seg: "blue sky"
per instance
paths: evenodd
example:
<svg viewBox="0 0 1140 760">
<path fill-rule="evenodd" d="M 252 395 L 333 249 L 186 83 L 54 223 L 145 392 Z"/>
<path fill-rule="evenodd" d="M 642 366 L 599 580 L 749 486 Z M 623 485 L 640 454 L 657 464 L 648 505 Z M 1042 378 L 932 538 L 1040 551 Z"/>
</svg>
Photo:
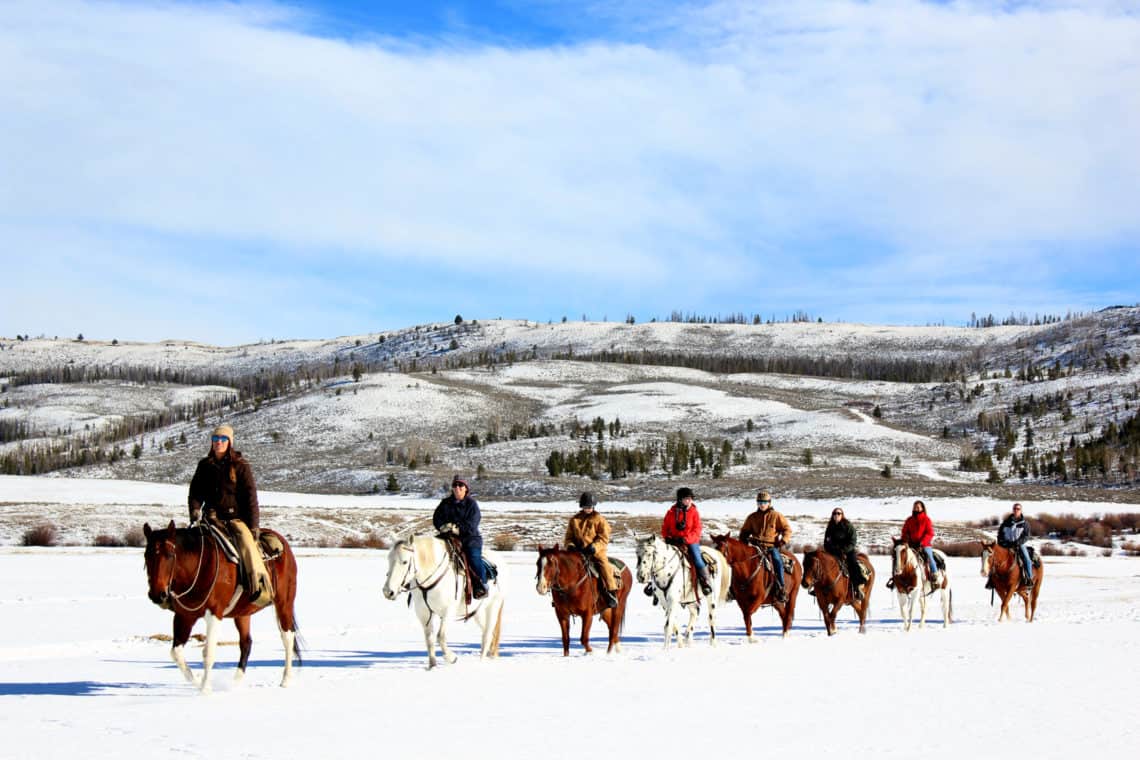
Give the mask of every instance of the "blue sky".
<svg viewBox="0 0 1140 760">
<path fill-rule="evenodd" d="M 451 318 L 648 319 L 673 312 L 758 314 L 779 319 L 801 310 L 828 320 L 904 324 L 962 324 L 975 313 L 1061 313 L 1140 301 L 1140 2 L 929 2 L 886 0 L 647 2 L 109 2 L 6 0 L 0 20 L 0 333 L 151 340 L 185 338 L 220 344 L 365 333 Z"/>
</svg>

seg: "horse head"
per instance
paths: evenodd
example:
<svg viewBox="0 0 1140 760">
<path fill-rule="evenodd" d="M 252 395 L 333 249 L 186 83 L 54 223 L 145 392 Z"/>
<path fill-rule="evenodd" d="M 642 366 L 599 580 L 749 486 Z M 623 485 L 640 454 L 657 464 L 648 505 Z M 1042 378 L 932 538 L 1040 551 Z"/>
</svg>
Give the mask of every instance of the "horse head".
<svg viewBox="0 0 1140 760">
<path fill-rule="evenodd" d="M 639 583 L 648 583 L 652 576 L 652 569 L 657 553 L 657 544 L 659 539 L 652 535 L 647 537 L 637 537 L 636 542 L 637 568 L 637 578 Z"/>
<path fill-rule="evenodd" d="M 148 581 L 148 596 L 152 602 L 165 609 L 170 607 L 170 590 L 177 562 L 177 531 L 175 523 L 172 519 L 167 528 L 158 530 L 151 529 L 148 523 L 144 524 L 143 531 L 147 542 L 144 555 L 144 559 Z"/>
<path fill-rule="evenodd" d="M 544 547 L 540 544 L 538 548 L 539 555 L 536 564 L 536 591 L 541 595 L 547 595 L 558 582 L 558 564 L 555 556 L 561 551 L 557 543 L 551 547 Z M 551 561 L 553 557 L 556 561 Z"/>
<path fill-rule="evenodd" d="M 806 589 L 814 586 L 817 581 L 816 574 L 816 557 L 818 550 L 805 551 L 802 564 L 803 574 L 801 581 L 801 586 Z"/>
<path fill-rule="evenodd" d="M 994 549 L 996 542 L 992 540 L 981 540 L 982 549 L 981 555 L 981 575 L 987 577 L 991 574 Z"/>
<path fill-rule="evenodd" d="M 386 579 L 382 588 L 383 596 L 389 600 L 394 600 L 400 593 L 411 590 L 415 584 L 415 552 L 409 540 L 398 540 L 389 551 L 388 558 L 389 567 Z"/>
<path fill-rule="evenodd" d="M 897 576 L 904 570 L 909 569 L 908 567 L 911 563 L 907 562 L 907 555 L 909 548 L 905 542 L 899 537 L 892 536 L 892 576 Z"/>
</svg>

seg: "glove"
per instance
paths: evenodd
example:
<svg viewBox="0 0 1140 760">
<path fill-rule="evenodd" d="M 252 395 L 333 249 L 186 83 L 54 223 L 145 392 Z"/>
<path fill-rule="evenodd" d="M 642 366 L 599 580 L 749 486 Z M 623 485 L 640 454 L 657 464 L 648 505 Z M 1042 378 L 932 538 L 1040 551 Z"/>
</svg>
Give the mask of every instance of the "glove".
<svg viewBox="0 0 1140 760">
<path fill-rule="evenodd" d="M 592 544 L 586 546 L 582 549 L 582 553 L 586 555 L 591 557 L 595 555 L 595 548 Z"/>
<path fill-rule="evenodd" d="M 190 522 L 192 525 L 197 523 L 201 521 L 202 517 L 202 511 L 201 506 L 191 508 L 189 513 L 190 517 Z"/>
<path fill-rule="evenodd" d="M 454 523 L 444 523 L 439 529 L 438 532 L 442 534 L 451 534 L 458 535 L 459 531 L 457 527 Z"/>
<path fill-rule="evenodd" d="M 778 537 L 775 542 L 774 546 L 778 549 L 784 546 L 784 541 L 782 537 Z"/>
</svg>

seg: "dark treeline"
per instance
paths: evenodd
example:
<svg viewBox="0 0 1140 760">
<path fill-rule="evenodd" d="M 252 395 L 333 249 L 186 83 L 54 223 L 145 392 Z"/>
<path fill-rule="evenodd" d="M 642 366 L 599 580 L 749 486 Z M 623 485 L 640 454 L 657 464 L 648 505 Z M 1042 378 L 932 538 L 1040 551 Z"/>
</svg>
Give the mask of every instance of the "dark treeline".
<svg viewBox="0 0 1140 760">
<path fill-rule="evenodd" d="M 1084 313 L 1078 312 L 1069 312 L 1064 316 L 1048 314 L 1035 314 L 1031 318 L 1024 312 L 1017 314 L 1011 312 L 1008 316 L 998 319 L 992 314 L 981 317 L 972 312 L 967 326 L 978 328 L 986 328 L 998 326 L 1037 326 L 1055 324 L 1081 317 Z"/>
<path fill-rule="evenodd" d="M 638 352 L 602 352 L 587 354 L 554 354 L 552 358 L 616 363 L 682 367 L 717 373 L 772 373 L 865 380 L 917 383 L 934 382 L 952 382 L 961 376 L 963 369 L 954 361 L 926 361 L 869 356 L 832 358 L 821 356 L 724 356 L 642 351 Z"/>
<path fill-rule="evenodd" d="M 547 472 L 553 477 L 572 475 L 601 479 L 604 474 L 610 479 L 620 479 L 632 474 L 648 474 L 656 469 L 674 475 L 689 473 L 696 478 L 706 473 L 713 478 L 721 478 L 732 464 L 747 464 L 747 456 L 744 449 L 734 452 L 731 443 L 726 440 L 715 443 L 690 440 L 681 432 L 666 435 L 664 442 L 648 442 L 635 448 L 607 446 L 600 440 L 595 446 L 582 446 L 573 451 L 554 450 L 546 459 Z"/>
</svg>

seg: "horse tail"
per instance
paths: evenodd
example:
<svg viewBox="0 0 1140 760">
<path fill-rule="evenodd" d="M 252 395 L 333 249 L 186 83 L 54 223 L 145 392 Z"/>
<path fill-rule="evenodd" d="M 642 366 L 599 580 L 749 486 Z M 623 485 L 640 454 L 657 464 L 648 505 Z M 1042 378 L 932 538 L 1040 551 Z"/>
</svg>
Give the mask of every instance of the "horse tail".
<svg viewBox="0 0 1140 760">
<path fill-rule="evenodd" d="M 492 638 L 489 655 L 493 657 L 497 657 L 499 652 L 502 614 L 504 603 L 501 599 L 500 602 Z"/>
<path fill-rule="evenodd" d="M 297 666 L 303 665 L 302 650 L 308 647 L 301 635 L 299 626 L 295 614 L 293 617 L 293 623 L 291 631 L 294 635 L 293 647 Z"/>
</svg>

